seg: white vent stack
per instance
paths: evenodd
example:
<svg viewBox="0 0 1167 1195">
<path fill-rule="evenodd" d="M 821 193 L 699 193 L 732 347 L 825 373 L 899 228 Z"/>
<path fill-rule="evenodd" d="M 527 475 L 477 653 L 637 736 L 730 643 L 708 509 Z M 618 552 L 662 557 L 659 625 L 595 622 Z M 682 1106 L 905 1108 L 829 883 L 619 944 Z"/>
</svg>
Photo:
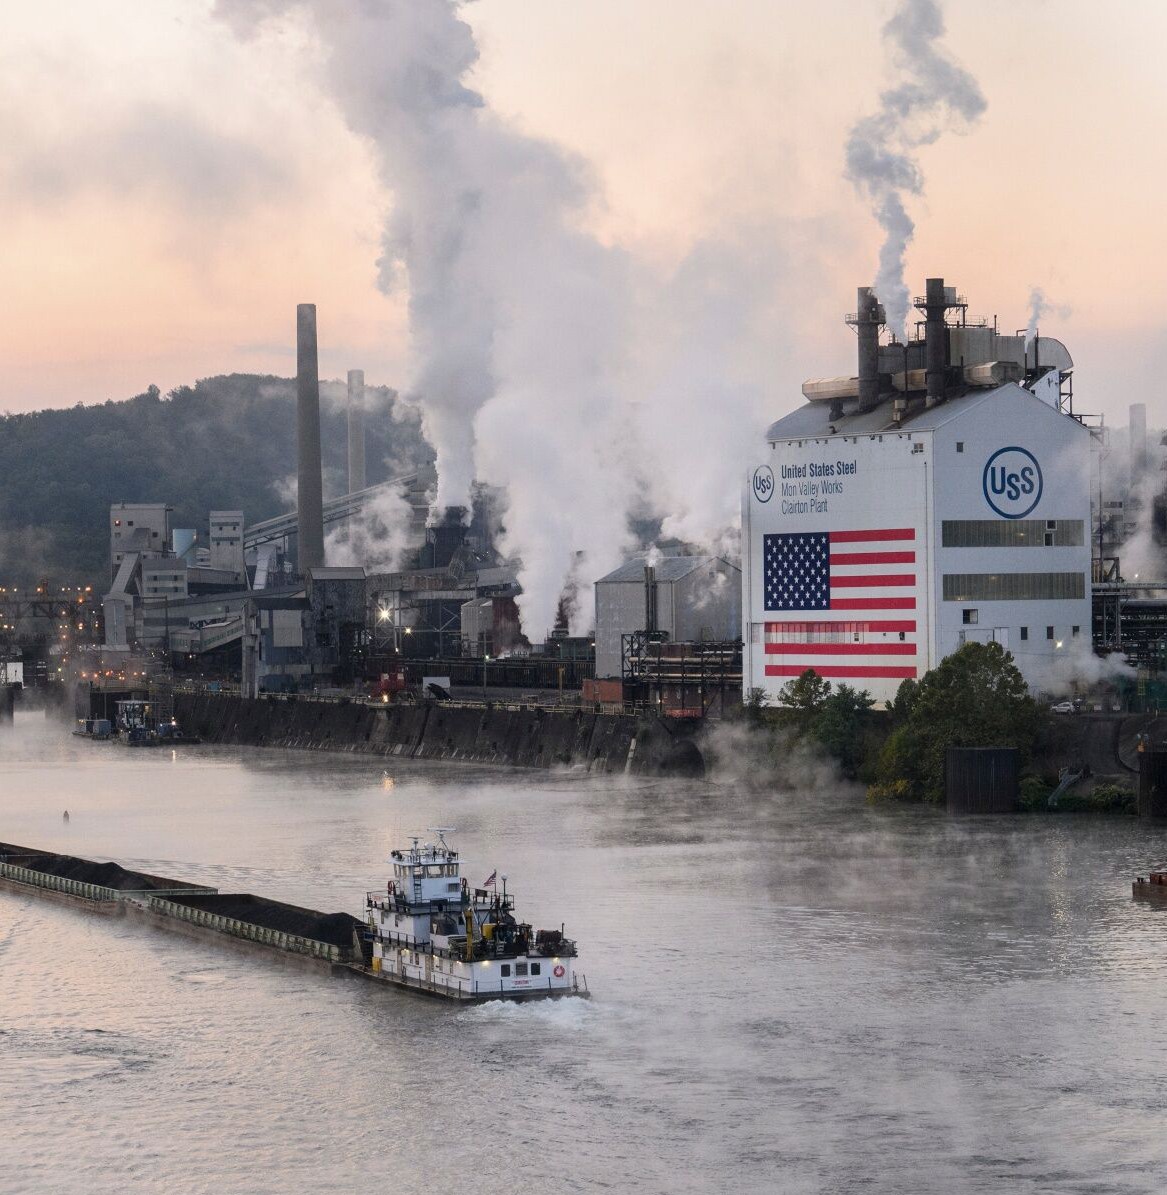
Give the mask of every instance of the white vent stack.
<svg viewBox="0 0 1167 1195">
<path fill-rule="evenodd" d="M 324 565 L 322 474 L 320 431 L 320 405 L 316 313 L 315 304 L 299 304 L 297 308 L 297 426 L 298 460 L 297 509 L 298 529 L 298 563 L 301 574 Z"/>
<path fill-rule="evenodd" d="M 364 370 L 349 370 L 347 376 L 348 492 L 355 493 L 366 488 L 366 456 L 364 418 L 365 396 Z"/>
</svg>

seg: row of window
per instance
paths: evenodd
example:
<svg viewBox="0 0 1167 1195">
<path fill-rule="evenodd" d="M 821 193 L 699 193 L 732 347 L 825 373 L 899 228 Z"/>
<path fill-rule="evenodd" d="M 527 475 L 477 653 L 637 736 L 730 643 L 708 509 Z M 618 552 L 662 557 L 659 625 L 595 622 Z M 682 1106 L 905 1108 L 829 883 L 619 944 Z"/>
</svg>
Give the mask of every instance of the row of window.
<svg viewBox="0 0 1167 1195">
<path fill-rule="evenodd" d="M 1061 600 L 1077 600 L 1085 598 L 1085 575 L 1080 572 L 1061 573 L 945 574 L 942 579 L 942 596 L 945 601 L 969 602 L 974 601 Z"/>
<path fill-rule="evenodd" d="M 1084 525 L 1082 520 L 942 520 L 941 539 L 943 547 L 1079 547 L 1084 545 Z"/>
<path fill-rule="evenodd" d="M 962 621 L 964 625 L 975 625 L 979 623 L 979 610 L 975 608 L 967 608 L 962 611 Z M 1021 641 L 1029 641 L 1029 626 L 1021 626 L 1019 629 Z M 1046 625 L 1046 640 L 1055 640 L 1055 627 L 1051 625 Z M 1071 637 L 1076 638 L 1080 636 L 1080 625 L 1073 625 L 1071 629 Z M 962 632 L 960 641 L 964 642 L 964 633 Z"/>
<path fill-rule="evenodd" d="M 514 969 L 516 977 L 526 977 L 528 974 L 528 964 L 524 962 L 514 964 Z M 541 975 L 541 963 L 537 962 L 533 962 L 529 964 L 529 973 L 532 977 Z M 502 963 L 500 969 L 502 977 L 510 977 L 511 973 L 511 964 L 507 963 Z"/>
</svg>

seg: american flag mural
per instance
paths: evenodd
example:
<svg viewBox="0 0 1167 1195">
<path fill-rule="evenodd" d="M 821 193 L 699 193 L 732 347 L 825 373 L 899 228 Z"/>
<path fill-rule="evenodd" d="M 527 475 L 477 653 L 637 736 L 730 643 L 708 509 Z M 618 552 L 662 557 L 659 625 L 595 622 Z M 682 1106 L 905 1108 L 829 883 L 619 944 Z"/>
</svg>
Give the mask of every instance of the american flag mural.
<svg viewBox="0 0 1167 1195">
<path fill-rule="evenodd" d="M 866 530 L 765 534 L 763 540 L 766 676 L 782 678 L 796 677 L 810 667 L 826 679 L 889 680 L 917 678 L 917 577 L 916 531 L 910 527 Z"/>
</svg>

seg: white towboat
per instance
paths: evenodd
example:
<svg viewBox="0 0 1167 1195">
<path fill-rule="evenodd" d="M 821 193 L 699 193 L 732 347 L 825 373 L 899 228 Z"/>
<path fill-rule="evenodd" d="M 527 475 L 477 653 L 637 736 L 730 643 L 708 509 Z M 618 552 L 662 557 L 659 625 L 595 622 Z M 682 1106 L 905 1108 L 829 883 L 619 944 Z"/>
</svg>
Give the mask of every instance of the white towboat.
<svg viewBox="0 0 1167 1195">
<path fill-rule="evenodd" d="M 385 892 L 367 894 L 367 922 L 372 939 L 371 971 L 374 976 L 407 987 L 461 1000 L 508 1000 L 587 995 L 586 977 L 576 975 L 576 944 L 564 936 L 564 928 L 534 931 L 514 916 L 514 897 L 506 892 L 506 877 L 492 873 L 481 887 L 472 889 L 461 872 L 459 856 L 444 839 L 450 828 L 434 828 L 438 843 L 421 845 L 414 837 L 410 849 L 392 851 L 392 873 Z"/>
</svg>

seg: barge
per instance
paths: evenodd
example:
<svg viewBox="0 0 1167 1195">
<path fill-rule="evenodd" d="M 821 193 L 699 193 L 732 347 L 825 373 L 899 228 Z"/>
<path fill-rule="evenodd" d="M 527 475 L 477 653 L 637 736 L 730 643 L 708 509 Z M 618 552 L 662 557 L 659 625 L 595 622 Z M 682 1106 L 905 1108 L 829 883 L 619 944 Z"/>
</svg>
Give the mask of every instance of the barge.
<svg viewBox="0 0 1167 1195">
<path fill-rule="evenodd" d="M 1151 871 L 1146 877 L 1138 876 L 1132 884 L 1132 895 L 1134 899 L 1167 905 L 1167 871 Z"/>
<path fill-rule="evenodd" d="M 439 845 L 393 852 L 393 872 L 384 896 L 367 894 L 364 921 L 347 913 L 326 913 L 245 893 L 220 893 L 216 888 L 124 868 L 120 865 L 0 842 L 0 891 L 35 896 L 100 915 L 122 917 L 221 946 L 256 953 L 281 964 L 338 975 L 352 975 L 443 998 L 469 1002 L 587 995 L 586 977 L 575 974 L 576 946 L 559 931 L 536 930 L 515 920 L 513 898 L 504 888 L 496 894 L 494 876 L 472 894 L 461 879 L 459 859 L 439 832 Z"/>
</svg>

